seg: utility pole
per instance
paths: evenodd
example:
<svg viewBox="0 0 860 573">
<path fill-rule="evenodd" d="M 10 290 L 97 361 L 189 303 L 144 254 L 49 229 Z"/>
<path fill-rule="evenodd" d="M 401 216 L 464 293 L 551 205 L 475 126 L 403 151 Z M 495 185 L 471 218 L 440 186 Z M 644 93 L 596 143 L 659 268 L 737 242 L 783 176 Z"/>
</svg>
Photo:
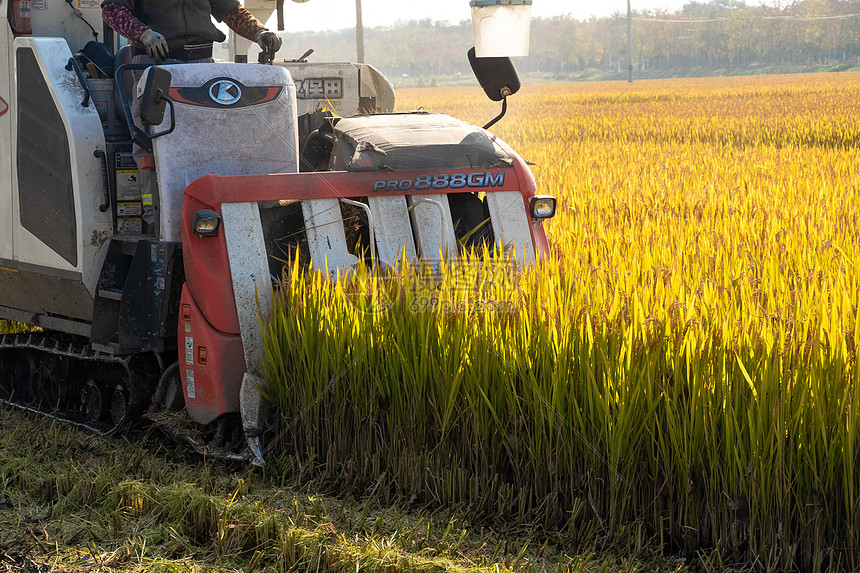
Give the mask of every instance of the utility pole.
<svg viewBox="0 0 860 573">
<path fill-rule="evenodd" d="M 357 63 L 365 63 L 364 39 L 361 0 L 356 0 L 356 35 L 357 57 Z"/>
<path fill-rule="evenodd" d="M 627 42 L 628 80 L 627 78 L 628 83 L 633 83 L 632 44 L 632 21 L 631 0 L 627 0 Z"/>
</svg>

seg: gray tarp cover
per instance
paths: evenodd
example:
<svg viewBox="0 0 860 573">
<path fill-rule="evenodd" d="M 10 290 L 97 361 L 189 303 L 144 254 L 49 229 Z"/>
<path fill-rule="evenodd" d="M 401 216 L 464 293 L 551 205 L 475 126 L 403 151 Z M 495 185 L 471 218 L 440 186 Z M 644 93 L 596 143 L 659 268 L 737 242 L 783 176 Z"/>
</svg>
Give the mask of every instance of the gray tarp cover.
<svg viewBox="0 0 860 573">
<path fill-rule="evenodd" d="M 338 142 L 335 146 L 332 161 L 332 168 L 336 170 L 373 170 L 378 169 L 399 170 L 422 169 L 478 169 L 510 166 L 513 159 L 482 130 L 472 125 L 443 114 L 410 113 L 371 115 L 345 118 L 338 121 L 334 129 Z"/>
</svg>

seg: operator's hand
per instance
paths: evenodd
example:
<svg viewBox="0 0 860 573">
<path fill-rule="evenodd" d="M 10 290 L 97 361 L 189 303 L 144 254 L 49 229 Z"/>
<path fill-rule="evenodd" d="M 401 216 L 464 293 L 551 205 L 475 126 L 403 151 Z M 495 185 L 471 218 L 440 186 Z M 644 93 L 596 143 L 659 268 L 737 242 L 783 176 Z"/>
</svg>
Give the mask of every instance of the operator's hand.
<svg viewBox="0 0 860 573">
<path fill-rule="evenodd" d="M 264 51 L 273 57 L 275 53 L 279 50 L 282 44 L 282 40 L 276 33 L 266 30 L 259 30 L 256 35 L 256 41 Z"/>
<path fill-rule="evenodd" d="M 145 31 L 141 34 L 140 39 L 149 57 L 158 62 L 168 59 L 169 54 L 169 48 L 166 40 L 164 36 L 150 28 Z"/>
</svg>

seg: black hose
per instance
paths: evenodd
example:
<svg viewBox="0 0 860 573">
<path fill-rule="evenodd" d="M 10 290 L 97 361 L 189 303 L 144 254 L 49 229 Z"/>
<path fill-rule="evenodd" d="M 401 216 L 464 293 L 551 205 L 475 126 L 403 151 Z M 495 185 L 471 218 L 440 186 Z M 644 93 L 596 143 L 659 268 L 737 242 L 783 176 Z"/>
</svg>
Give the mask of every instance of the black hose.
<svg viewBox="0 0 860 573">
<path fill-rule="evenodd" d="M 84 18 L 83 13 L 72 4 L 72 0 L 65 0 L 67 4 L 68 4 L 75 14 L 79 18 L 89 27 L 95 40 L 98 41 L 98 34 L 91 24 Z"/>
</svg>

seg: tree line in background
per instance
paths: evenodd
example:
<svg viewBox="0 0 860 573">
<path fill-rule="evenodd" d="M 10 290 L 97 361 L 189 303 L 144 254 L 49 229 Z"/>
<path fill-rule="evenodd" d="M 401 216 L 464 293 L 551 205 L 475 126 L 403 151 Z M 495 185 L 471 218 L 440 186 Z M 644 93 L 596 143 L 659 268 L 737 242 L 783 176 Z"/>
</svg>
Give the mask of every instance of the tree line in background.
<svg viewBox="0 0 860 573">
<path fill-rule="evenodd" d="M 748 6 L 741 0 L 713 0 L 707 3 L 691 2 L 675 13 L 634 11 L 633 30 L 633 67 L 639 77 L 658 77 L 709 74 L 730 74 L 760 71 L 796 71 L 846 68 L 860 65 L 860 0 L 802 0 L 786 4 L 767 6 Z M 537 18 L 532 21 L 530 56 L 515 60 L 519 72 L 567 80 L 581 77 L 600 78 L 622 78 L 626 70 L 626 14 L 619 13 L 611 17 L 583 21 L 564 16 L 546 19 Z M 452 24 L 423 20 L 365 29 L 366 58 L 398 85 L 456 81 L 457 76 L 470 77 L 466 53 L 473 43 L 471 22 Z M 355 30 L 293 33 L 285 38 L 287 48 L 298 56 L 310 47 L 316 50 L 310 61 L 355 60 Z"/>
</svg>

